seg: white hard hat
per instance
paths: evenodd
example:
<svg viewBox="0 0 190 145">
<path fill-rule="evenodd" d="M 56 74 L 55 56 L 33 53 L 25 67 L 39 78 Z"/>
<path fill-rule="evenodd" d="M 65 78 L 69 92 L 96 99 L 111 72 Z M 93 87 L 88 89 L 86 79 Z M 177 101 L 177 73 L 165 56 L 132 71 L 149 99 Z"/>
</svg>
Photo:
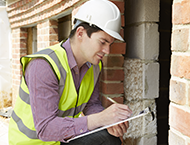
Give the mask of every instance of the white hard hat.
<svg viewBox="0 0 190 145">
<path fill-rule="evenodd" d="M 80 7 L 80 8 L 74 18 L 81 21 L 89 23 L 91 25 L 95 25 L 100 28 L 108 34 L 113 37 L 121 41 L 124 41 L 122 37 L 120 36 L 121 22 L 121 15 L 119 10 L 117 6 L 113 3 L 107 0 L 91 0 L 86 2 Z"/>
</svg>

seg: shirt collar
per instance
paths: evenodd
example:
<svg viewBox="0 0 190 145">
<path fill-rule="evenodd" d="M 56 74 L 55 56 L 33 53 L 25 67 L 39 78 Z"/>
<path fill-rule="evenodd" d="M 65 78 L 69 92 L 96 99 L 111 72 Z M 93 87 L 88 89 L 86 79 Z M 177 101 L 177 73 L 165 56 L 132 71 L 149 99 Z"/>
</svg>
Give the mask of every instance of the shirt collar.
<svg viewBox="0 0 190 145">
<path fill-rule="evenodd" d="M 70 39 L 68 38 L 62 45 L 65 49 L 67 54 L 69 66 L 70 66 L 70 69 L 72 69 L 77 66 L 77 64 L 72 51 L 70 43 Z M 83 65 L 87 65 L 89 69 L 91 67 L 91 63 L 88 62 Z"/>
</svg>

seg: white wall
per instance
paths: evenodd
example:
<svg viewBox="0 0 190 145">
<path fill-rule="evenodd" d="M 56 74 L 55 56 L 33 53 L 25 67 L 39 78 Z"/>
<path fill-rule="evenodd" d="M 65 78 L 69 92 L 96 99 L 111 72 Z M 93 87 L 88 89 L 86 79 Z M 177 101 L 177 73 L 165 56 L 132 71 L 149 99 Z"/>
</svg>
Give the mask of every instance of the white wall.
<svg viewBox="0 0 190 145">
<path fill-rule="evenodd" d="M 7 107 L 10 105 L 11 101 L 12 93 L 11 89 L 12 85 L 11 76 L 11 30 L 9 21 L 5 6 L 0 6 L 0 109 L 3 107 Z"/>
</svg>

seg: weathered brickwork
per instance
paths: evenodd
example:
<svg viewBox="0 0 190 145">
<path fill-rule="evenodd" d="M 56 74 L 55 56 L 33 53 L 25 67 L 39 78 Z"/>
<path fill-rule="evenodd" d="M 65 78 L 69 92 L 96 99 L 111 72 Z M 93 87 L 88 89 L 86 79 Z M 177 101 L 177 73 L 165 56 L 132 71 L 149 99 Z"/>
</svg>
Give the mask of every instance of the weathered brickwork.
<svg viewBox="0 0 190 145">
<path fill-rule="evenodd" d="M 172 45 L 171 49 L 175 51 L 179 51 L 184 52 L 188 50 L 188 44 L 189 34 L 189 30 L 188 28 L 185 28 L 181 29 L 176 29 L 173 31 L 172 40 Z"/>
<path fill-rule="evenodd" d="M 20 57 L 21 57 L 27 54 L 26 41 L 27 43 L 27 29 L 23 28 L 17 28 L 12 30 L 12 62 L 12 84 L 13 94 L 13 98 L 12 103 L 13 101 L 13 106 L 14 106 L 16 99 L 17 94 L 18 96 L 18 88 L 20 84 L 20 80 L 22 75 L 22 68 L 20 62 Z"/>
<path fill-rule="evenodd" d="M 190 116 L 190 83 L 189 78 L 190 80 L 190 58 L 189 45 L 190 15 L 189 16 L 190 8 L 190 1 L 188 0 L 174 0 L 173 4 L 172 21 L 173 25 L 172 40 L 172 49 L 171 47 L 172 52 L 171 63 L 171 74 L 172 76 L 170 82 L 170 102 L 171 100 L 169 111 L 169 123 L 170 127 L 169 142 L 170 145 L 178 145 L 176 144 L 185 145 L 189 145 L 190 143 L 190 122 L 189 124 Z"/>
<path fill-rule="evenodd" d="M 170 100 L 173 102 L 175 102 L 181 105 L 185 105 L 187 102 L 186 103 L 187 97 L 186 99 L 187 93 L 186 88 L 188 87 L 186 85 L 187 81 L 179 80 L 171 79 L 170 82 Z"/>
<path fill-rule="evenodd" d="M 183 24 L 188 24 L 190 21 L 190 14 L 189 16 L 190 10 L 190 5 L 189 0 L 179 0 L 181 1 L 174 0 L 173 7 L 173 15 L 172 20 L 173 18 L 173 23 L 174 25 Z"/>
<path fill-rule="evenodd" d="M 59 43 L 58 40 L 58 24 L 57 20 L 47 20 L 47 21 L 39 23 L 37 26 L 37 30 L 38 36 L 37 35 L 38 45 L 38 50 L 40 50 L 49 46 Z"/>
<path fill-rule="evenodd" d="M 10 20 L 11 26 L 11 28 L 21 27 L 33 24 L 35 24 L 46 19 L 52 18 L 52 17 L 57 15 L 65 11 L 70 8 L 80 0 L 63 0 L 65 1 L 59 0 L 46 0 L 48 1 L 40 0 L 21 0 L 9 6 L 8 7 L 8 15 Z"/>
<path fill-rule="evenodd" d="M 171 127 L 180 132 L 184 135 L 188 137 L 190 137 L 190 131 L 189 133 L 190 127 L 189 123 L 190 117 L 190 112 L 187 111 L 189 110 L 185 110 L 181 107 L 176 106 L 178 105 L 170 104 L 170 110 L 169 123 Z"/>
</svg>

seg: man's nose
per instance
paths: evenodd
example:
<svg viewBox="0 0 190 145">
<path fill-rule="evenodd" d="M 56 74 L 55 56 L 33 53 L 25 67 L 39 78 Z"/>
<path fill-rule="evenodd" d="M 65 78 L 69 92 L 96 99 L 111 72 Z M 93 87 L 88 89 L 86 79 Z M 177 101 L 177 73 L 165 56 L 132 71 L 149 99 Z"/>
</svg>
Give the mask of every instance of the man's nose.
<svg viewBox="0 0 190 145">
<path fill-rule="evenodd" d="M 107 46 L 103 48 L 103 51 L 105 54 L 109 54 L 110 52 L 110 46 Z"/>
</svg>

